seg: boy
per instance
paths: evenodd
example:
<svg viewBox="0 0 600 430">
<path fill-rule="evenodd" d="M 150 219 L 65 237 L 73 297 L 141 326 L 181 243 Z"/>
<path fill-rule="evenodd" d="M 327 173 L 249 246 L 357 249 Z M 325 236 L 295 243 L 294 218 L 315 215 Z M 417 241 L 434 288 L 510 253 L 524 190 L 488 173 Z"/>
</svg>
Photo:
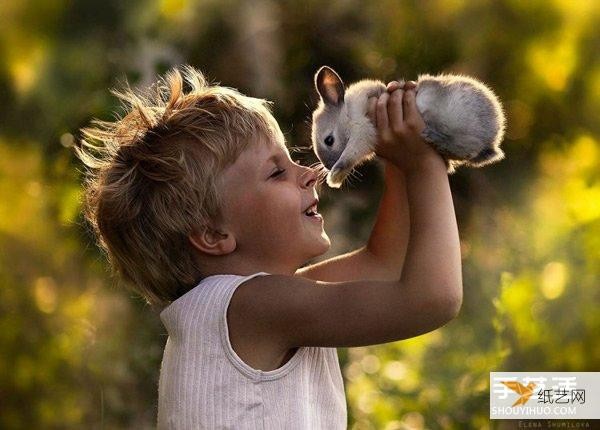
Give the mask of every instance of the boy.
<svg viewBox="0 0 600 430">
<path fill-rule="evenodd" d="M 131 107 L 126 116 L 114 122 L 95 121 L 96 126 L 82 130 L 85 137 L 76 153 L 91 168 L 87 186 L 85 213 L 116 272 L 152 305 L 162 307 L 160 316 L 168 332 L 159 381 L 158 428 L 313 429 L 344 429 L 347 424 L 347 411 L 336 347 L 373 345 L 417 336 L 442 326 L 457 315 L 463 298 L 459 238 L 444 160 L 419 137 L 424 125 L 416 107 L 413 81 L 401 89 L 396 81 L 388 84 L 388 92 L 370 102 L 369 115 L 380 135 L 376 153 L 386 159 L 385 190 L 369 242 L 358 250 L 300 269 L 307 261 L 326 252 L 331 244 L 317 210 L 316 184 L 321 178 L 315 170 L 297 164 L 290 158 L 282 134 L 265 101 L 247 97 L 230 88 L 208 85 L 200 72 L 188 66 L 181 70 L 192 90 L 186 95 L 181 72 L 175 68 L 156 84 L 155 91 L 115 93 Z M 96 157 L 84 148 L 99 152 Z"/>
</svg>

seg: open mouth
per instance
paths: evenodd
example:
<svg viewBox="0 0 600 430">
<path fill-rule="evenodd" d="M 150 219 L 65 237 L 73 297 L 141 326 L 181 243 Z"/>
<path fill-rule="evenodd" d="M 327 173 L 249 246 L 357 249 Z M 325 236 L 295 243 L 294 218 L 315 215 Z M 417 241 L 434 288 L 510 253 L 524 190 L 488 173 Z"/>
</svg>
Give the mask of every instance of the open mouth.
<svg viewBox="0 0 600 430">
<path fill-rule="evenodd" d="M 308 217 L 318 219 L 322 219 L 321 215 L 317 211 L 317 206 L 318 200 L 314 200 L 316 201 L 302 213 Z"/>
</svg>

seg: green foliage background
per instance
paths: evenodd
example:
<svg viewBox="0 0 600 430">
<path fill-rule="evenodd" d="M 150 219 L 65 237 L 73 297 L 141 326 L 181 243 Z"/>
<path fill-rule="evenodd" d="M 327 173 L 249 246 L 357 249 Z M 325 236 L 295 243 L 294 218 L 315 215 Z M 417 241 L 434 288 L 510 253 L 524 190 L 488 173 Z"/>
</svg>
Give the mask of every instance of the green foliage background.
<svg viewBox="0 0 600 430">
<path fill-rule="evenodd" d="M 480 78 L 495 90 L 507 110 L 506 160 L 483 169 L 462 169 L 450 178 L 458 220 L 463 254 L 464 303 L 459 317 L 441 329 L 410 340 L 360 348 L 340 349 L 352 429 L 423 429 L 504 428 L 489 421 L 489 371 L 598 371 L 600 366 L 600 147 L 599 143 L 600 79 L 600 3 L 594 1 L 442 0 L 410 1 L 242 1 L 222 0 L 58 1 L 6 0 L 0 3 L 0 270 L 0 428 L 154 428 L 156 413 L 158 374 L 166 333 L 157 316 L 109 277 L 106 265 L 80 215 L 82 167 L 72 153 L 73 140 L 92 117 L 108 119 L 119 104 L 107 91 L 127 79 L 135 85 L 144 85 L 175 64 L 189 63 L 203 70 L 210 79 L 275 102 L 275 114 L 291 145 L 309 145 L 309 117 L 317 101 L 311 78 L 322 64 L 332 65 L 348 82 L 365 77 L 415 79 L 419 73 L 459 72 Z M 362 246 L 368 237 L 382 189 L 381 165 L 373 163 L 359 168 L 360 177 L 340 190 L 321 190 L 325 225 L 334 246 L 319 260 Z M 317 160 L 311 153 L 303 154 L 309 162 Z"/>
</svg>

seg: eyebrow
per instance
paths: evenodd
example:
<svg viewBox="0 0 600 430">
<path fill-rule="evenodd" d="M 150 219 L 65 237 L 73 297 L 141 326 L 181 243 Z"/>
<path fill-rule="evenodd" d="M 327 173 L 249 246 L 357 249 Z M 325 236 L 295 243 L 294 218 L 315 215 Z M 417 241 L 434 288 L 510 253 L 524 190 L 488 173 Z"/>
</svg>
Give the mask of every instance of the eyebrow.
<svg viewBox="0 0 600 430">
<path fill-rule="evenodd" d="M 284 156 L 284 154 L 280 153 L 276 154 L 274 154 L 269 157 L 265 162 L 264 165 L 265 165 L 272 161 L 277 161 L 282 158 L 286 158 Z"/>
<path fill-rule="evenodd" d="M 265 165 L 271 161 L 275 161 L 279 159 L 282 156 L 279 154 L 274 154 L 265 161 Z"/>
</svg>

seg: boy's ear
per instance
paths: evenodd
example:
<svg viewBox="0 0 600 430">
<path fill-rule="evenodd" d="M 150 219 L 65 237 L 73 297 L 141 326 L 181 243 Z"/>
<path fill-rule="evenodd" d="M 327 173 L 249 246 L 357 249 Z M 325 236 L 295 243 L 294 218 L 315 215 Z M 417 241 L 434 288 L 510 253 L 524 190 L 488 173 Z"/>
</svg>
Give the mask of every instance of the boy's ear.
<svg viewBox="0 0 600 430">
<path fill-rule="evenodd" d="M 335 71 L 327 66 L 322 66 L 315 75 L 315 87 L 323 102 L 328 105 L 339 106 L 344 102 L 345 89 L 343 81 Z"/>
<path fill-rule="evenodd" d="M 189 239 L 193 246 L 203 253 L 213 255 L 223 255 L 228 254 L 234 251 L 236 247 L 236 241 L 232 233 L 225 230 L 225 231 L 208 226 L 205 226 L 199 230 L 195 230 L 189 235 Z"/>
</svg>

